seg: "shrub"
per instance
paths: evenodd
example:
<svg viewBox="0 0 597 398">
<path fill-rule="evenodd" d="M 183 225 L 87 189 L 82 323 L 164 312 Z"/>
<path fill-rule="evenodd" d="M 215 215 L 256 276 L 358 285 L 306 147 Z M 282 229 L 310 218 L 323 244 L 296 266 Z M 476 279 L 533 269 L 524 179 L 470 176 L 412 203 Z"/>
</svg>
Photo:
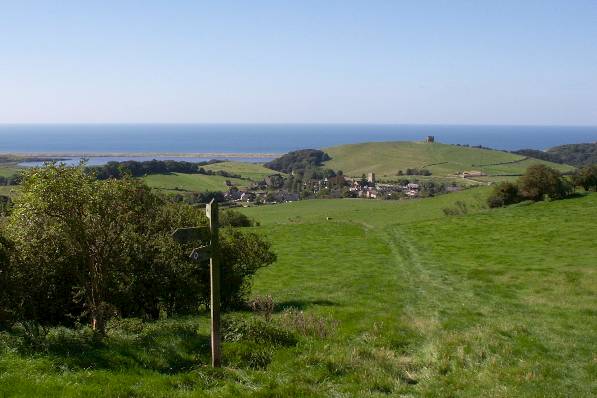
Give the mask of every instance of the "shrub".
<svg viewBox="0 0 597 398">
<path fill-rule="evenodd" d="M 225 227 L 251 227 L 255 225 L 255 221 L 250 218 L 244 214 L 240 212 L 235 210 L 230 209 L 222 212 L 219 220 L 220 226 Z"/>
<path fill-rule="evenodd" d="M 281 324 L 287 329 L 294 330 L 300 334 L 306 336 L 311 336 L 321 338 L 325 338 L 336 332 L 338 325 L 338 321 L 330 318 L 321 317 L 314 314 L 307 314 L 293 308 L 291 308 L 284 311 L 280 319 Z"/>
<path fill-rule="evenodd" d="M 243 232 L 229 228 L 222 232 L 220 240 L 222 258 L 221 267 L 221 273 L 222 277 L 221 286 L 222 297 L 221 302 L 223 308 L 238 308 L 243 306 L 247 300 L 251 285 L 253 275 L 261 268 L 270 265 L 276 260 L 276 256 L 271 250 L 271 245 L 257 234 L 249 232 Z M 205 269 L 202 277 L 206 284 L 209 280 L 209 269 Z M 210 297 L 207 293 L 204 297 L 206 305 Z"/>
<path fill-rule="evenodd" d="M 222 336 L 224 341 L 229 342 L 249 342 L 272 345 L 273 346 L 294 346 L 297 342 L 296 337 L 287 329 L 277 326 L 276 323 L 270 322 L 254 317 L 245 318 L 229 316 L 224 318 L 222 324 Z"/>
<path fill-rule="evenodd" d="M 456 201 L 454 207 L 444 208 L 442 209 L 445 215 L 449 216 L 464 215 L 468 213 L 468 209 L 466 203 L 462 201 Z"/>
<path fill-rule="evenodd" d="M 267 322 L 270 320 L 275 308 L 275 304 L 271 296 L 267 295 L 268 296 L 257 296 L 249 302 L 249 306 L 253 312 L 257 313 L 263 316 Z"/>
<path fill-rule="evenodd" d="M 560 199 L 570 194 L 571 188 L 568 183 L 561 178 L 560 172 L 550 167 L 540 164 L 536 164 L 528 167 L 524 175 L 519 178 L 518 184 L 520 195 L 527 199 L 536 201 L 543 200 L 546 195 L 551 199 Z"/>
<path fill-rule="evenodd" d="M 49 164 L 26 172 L 22 192 L 16 201 L 6 229 L 7 238 L 0 238 L 0 323 L 37 322 L 39 326 L 58 325 L 73 325 L 79 321 L 91 322 L 103 333 L 106 321 L 114 316 L 157 319 L 164 310 L 168 315 L 196 313 L 201 304 L 209 305 L 209 265 L 189 260 L 189 253 L 194 244 L 179 245 L 170 235 L 177 228 L 192 225 L 205 225 L 207 220 L 202 209 L 183 204 L 168 203 L 157 196 L 142 182 L 128 178 L 97 180 L 85 171 L 84 164 L 74 168 L 61 165 Z M 251 278 L 257 269 L 272 263 L 275 259 L 269 244 L 257 235 L 228 230 L 221 234 L 222 304 L 225 309 L 242 302 L 248 295 Z"/>
<path fill-rule="evenodd" d="M 490 195 L 487 200 L 489 207 L 493 208 L 500 207 L 520 202 L 521 199 L 519 194 L 517 185 L 513 183 L 509 182 L 502 182 L 496 185 L 495 185 Z"/>
<path fill-rule="evenodd" d="M 579 186 L 583 187 L 586 191 L 593 190 L 597 190 L 597 164 L 593 164 L 588 166 L 578 169 L 572 178 L 572 181 L 575 186 Z"/>
</svg>

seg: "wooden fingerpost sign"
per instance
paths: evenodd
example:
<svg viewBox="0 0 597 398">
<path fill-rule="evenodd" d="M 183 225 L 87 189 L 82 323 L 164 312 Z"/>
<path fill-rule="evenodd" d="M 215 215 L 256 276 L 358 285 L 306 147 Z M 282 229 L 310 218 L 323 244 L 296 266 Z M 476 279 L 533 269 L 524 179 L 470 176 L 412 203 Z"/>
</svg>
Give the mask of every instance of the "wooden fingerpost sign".
<svg viewBox="0 0 597 398">
<path fill-rule="evenodd" d="M 212 360 L 212 367 L 221 367 L 221 346 L 220 323 L 220 275 L 219 252 L 219 237 L 218 230 L 219 222 L 218 203 L 213 200 L 206 206 L 206 214 L 210 221 L 211 240 L 210 242 L 211 254 L 210 263 L 211 319 L 211 338 Z"/>
<path fill-rule="evenodd" d="M 221 346 L 220 323 L 220 275 L 219 252 L 219 241 L 218 226 L 219 222 L 218 209 L 218 205 L 213 199 L 206 207 L 206 214 L 209 220 L 209 227 L 199 227 L 179 228 L 173 234 L 173 238 L 180 243 L 205 242 L 210 242 L 209 245 L 204 245 L 193 249 L 190 255 L 191 260 L 200 262 L 210 260 L 211 332 L 212 367 L 221 367 Z"/>
</svg>

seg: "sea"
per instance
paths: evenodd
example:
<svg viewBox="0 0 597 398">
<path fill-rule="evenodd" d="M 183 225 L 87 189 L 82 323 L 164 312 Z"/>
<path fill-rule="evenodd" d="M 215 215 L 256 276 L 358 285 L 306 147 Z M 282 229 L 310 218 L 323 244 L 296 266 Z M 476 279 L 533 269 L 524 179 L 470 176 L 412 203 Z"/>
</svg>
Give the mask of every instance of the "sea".
<svg viewBox="0 0 597 398">
<path fill-rule="evenodd" d="M 293 150 L 309 148 L 323 148 L 338 145 L 374 141 L 403 141 L 422 140 L 431 134 L 437 142 L 452 144 L 480 145 L 501 150 L 513 150 L 527 148 L 543 150 L 560 144 L 591 142 L 597 142 L 597 126 L 543 126 L 445 125 L 371 124 L 0 124 L 0 153 L 77 155 L 65 157 L 67 163 L 76 163 L 81 156 L 90 158 L 90 164 L 101 164 L 111 160 L 127 160 L 174 159 L 192 161 L 201 161 L 211 159 L 232 159 L 241 161 L 264 162 L 277 155 Z M 28 166 L 40 164 L 34 162 L 24 164 Z"/>
</svg>

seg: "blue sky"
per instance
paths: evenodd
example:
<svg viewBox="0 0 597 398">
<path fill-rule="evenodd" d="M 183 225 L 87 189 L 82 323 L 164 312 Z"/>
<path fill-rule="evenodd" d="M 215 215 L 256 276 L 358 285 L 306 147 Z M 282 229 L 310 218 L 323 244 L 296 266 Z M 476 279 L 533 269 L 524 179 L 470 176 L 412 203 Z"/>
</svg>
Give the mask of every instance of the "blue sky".
<svg viewBox="0 0 597 398">
<path fill-rule="evenodd" d="M 192 122 L 405 123 L 597 125 L 597 1 L 570 0 L 566 1 L 335 1 L 331 0 L 301 1 L 36 1 L 3 1 L 0 10 L 0 122 Z"/>
</svg>

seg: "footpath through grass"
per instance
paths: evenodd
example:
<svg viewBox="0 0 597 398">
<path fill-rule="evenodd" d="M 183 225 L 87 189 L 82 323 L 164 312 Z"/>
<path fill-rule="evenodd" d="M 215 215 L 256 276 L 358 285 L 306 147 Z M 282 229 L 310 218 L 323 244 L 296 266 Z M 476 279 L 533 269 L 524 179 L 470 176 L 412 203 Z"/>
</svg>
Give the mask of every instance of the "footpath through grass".
<svg viewBox="0 0 597 398">
<path fill-rule="evenodd" d="M 84 332 L 53 330 L 44 347 L 33 349 L 13 334 L 0 334 L 0 395 L 11 396 L 255 396 L 260 397 L 311 396 L 366 397 L 399 396 L 510 397 L 595 396 L 597 308 L 596 248 L 597 234 L 597 193 L 560 201 L 486 211 L 475 206 L 487 191 L 472 190 L 431 199 L 395 202 L 387 201 L 320 200 L 244 209 L 263 224 L 255 229 L 272 240 L 279 262 L 258 272 L 253 289 L 254 295 L 271 294 L 278 305 L 271 321 L 262 324 L 283 325 L 296 337 L 296 342 L 271 335 L 228 337 L 223 346 L 225 369 L 214 371 L 208 367 L 208 321 L 205 316 L 146 323 L 131 321 L 115 324 L 106 342 L 95 342 Z M 466 202 L 471 214 L 446 218 L 441 209 L 459 200 Z M 251 318 L 256 316 L 239 312 L 226 318 Z M 289 318 L 288 308 L 295 308 L 304 314 Z"/>
</svg>

